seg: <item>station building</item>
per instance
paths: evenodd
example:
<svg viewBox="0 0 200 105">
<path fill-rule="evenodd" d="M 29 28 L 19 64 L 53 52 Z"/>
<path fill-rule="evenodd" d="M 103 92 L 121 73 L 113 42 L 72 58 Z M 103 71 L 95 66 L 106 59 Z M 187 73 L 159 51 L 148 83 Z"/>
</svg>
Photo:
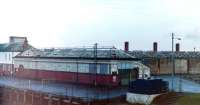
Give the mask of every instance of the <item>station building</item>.
<svg viewBox="0 0 200 105">
<path fill-rule="evenodd" d="M 135 58 L 135 57 L 128 54 L 124 50 L 119 50 L 113 47 L 106 48 L 102 47 L 97 48 L 98 47 L 82 48 L 60 49 L 45 49 L 41 50 L 33 48 L 25 51 L 21 53 L 14 57 L 14 63 L 15 71 L 14 75 L 18 77 L 25 78 L 43 80 L 50 80 L 63 82 L 67 82 L 83 84 L 106 85 L 117 86 L 122 85 L 126 85 L 132 80 L 140 78 L 150 78 L 150 69 L 146 66 L 141 63 L 140 59 Z"/>
</svg>

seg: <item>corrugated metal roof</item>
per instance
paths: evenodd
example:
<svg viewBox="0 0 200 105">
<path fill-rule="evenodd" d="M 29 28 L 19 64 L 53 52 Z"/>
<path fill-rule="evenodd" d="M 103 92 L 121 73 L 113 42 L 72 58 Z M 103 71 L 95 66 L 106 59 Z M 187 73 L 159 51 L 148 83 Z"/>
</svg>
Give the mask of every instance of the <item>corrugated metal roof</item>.
<svg viewBox="0 0 200 105">
<path fill-rule="evenodd" d="M 68 49 L 48 49 L 42 50 L 34 49 L 30 49 L 16 56 L 17 57 L 37 57 L 54 58 L 58 57 L 59 58 L 74 58 L 93 59 L 95 58 L 94 49 L 80 48 L 72 48 Z M 135 57 L 127 53 L 122 50 L 112 49 L 97 49 L 97 58 L 108 59 L 136 59 Z"/>
</svg>

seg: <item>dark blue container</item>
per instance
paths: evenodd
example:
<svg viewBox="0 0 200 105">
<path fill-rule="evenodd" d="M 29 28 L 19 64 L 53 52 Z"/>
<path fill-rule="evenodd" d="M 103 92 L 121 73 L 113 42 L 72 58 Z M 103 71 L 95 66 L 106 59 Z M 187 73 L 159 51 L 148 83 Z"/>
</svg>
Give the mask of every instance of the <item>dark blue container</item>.
<svg viewBox="0 0 200 105">
<path fill-rule="evenodd" d="M 137 81 L 133 81 L 129 83 L 129 92 L 140 94 L 158 94 L 163 93 L 168 91 L 169 84 L 168 83 L 168 82 L 162 80 L 162 79 L 147 80 L 139 79 L 135 80 Z"/>
</svg>

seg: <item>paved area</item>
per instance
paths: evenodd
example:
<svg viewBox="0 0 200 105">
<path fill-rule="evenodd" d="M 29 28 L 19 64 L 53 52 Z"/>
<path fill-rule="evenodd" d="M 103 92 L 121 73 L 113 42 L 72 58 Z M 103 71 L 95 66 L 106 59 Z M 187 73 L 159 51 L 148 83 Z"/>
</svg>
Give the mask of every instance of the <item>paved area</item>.
<svg viewBox="0 0 200 105">
<path fill-rule="evenodd" d="M 127 90 L 126 88 L 114 88 L 110 89 L 104 88 L 94 87 L 90 87 L 81 85 L 69 84 L 46 82 L 32 80 L 22 79 L 7 77 L 0 77 L 0 85 L 5 86 L 13 87 L 23 89 L 28 89 L 36 91 L 49 93 L 58 95 L 69 96 L 79 97 L 93 99 L 101 99 L 112 98 L 117 96 L 124 95 L 126 94 Z M 182 78 L 176 77 L 174 77 L 174 80 L 173 85 L 174 83 L 173 89 L 174 91 L 179 92 L 179 91 L 183 92 L 200 93 L 200 84 Z M 171 76 L 155 76 L 151 78 L 160 78 L 169 82 L 169 88 L 172 89 L 172 80 Z"/>
<path fill-rule="evenodd" d="M 196 93 L 200 93 L 200 84 L 197 83 L 192 81 L 181 78 L 179 77 L 181 76 L 175 76 L 173 80 L 174 80 L 173 85 L 173 90 L 176 92 L 185 92 Z M 151 78 L 159 78 L 169 82 L 169 87 L 172 91 L 172 78 L 171 76 L 155 76 Z"/>
<path fill-rule="evenodd" d="M 83 98 L 96 99 L 103 99 L 110 98 L 122 95 L 126 95 L 125 94 L 127 90 L 127 89 L 118 88 L 108 89 L 104 87 L 105 88 L 94 87 L 90 87 L 81 85 L 69 84 L 46 82 L 31 80 L 22 79 L 7 77 L 0 77 L 0 85 L 5 86 L 13 87 L 23 89 L 28 89 L 36 91 L 49 93 L 58 95 L 69 96 L 79 97 Z"/>
</svg>

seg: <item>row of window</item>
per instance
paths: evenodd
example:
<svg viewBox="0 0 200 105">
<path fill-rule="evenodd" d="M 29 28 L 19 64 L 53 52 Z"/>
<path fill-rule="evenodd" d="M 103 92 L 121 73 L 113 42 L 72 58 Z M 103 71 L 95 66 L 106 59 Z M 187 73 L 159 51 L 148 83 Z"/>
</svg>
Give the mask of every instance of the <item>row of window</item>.
<svg viewBox="0 0 200 105">
<path fill-rule="evenodd" d="M 101 64 L 97 63 L 99 64 L 89 63 L 91 64 L 83 63 L 63 63 L 47 62 L 35 62 L 27 61 L 29 62 L 21 61 L 15 61 L 15 66 L 16 68 L 20 66 L 18 65 L 23 65 L 24 68 L 30 69 L 34 69 L 39 70 L 37 69 L 44 70 L 51 70 L 66 71 L 73 72 L 90 73 L 95 73 L 106 74 L 110 74 L 111 72 L 111 68 L 110 64 L 103 64 L 103 63 Z"/>
<path fill-rule="evenodd" d="M 66 71 L 73 72 L 90 73 L 94 73 L 107 74 L 111 74 L 112 71 L 117 72 L 117 69 L 123 69 L 125 70 L 135 68 L 136 65 L 132 63 L 126 62 L 119 62 L 116 66 L 109 64 L 103 63 L 99 64 L 101 63 L 96 64 L 92 63 L 72 63 L 50 62 L 46 62 L 30 61 L 14 61 L 15 67 L 19 67 L 19 65 L 23 65 L 25 69 L 26 68 L 31 69 L 51 70 Z"/>
</svg>

